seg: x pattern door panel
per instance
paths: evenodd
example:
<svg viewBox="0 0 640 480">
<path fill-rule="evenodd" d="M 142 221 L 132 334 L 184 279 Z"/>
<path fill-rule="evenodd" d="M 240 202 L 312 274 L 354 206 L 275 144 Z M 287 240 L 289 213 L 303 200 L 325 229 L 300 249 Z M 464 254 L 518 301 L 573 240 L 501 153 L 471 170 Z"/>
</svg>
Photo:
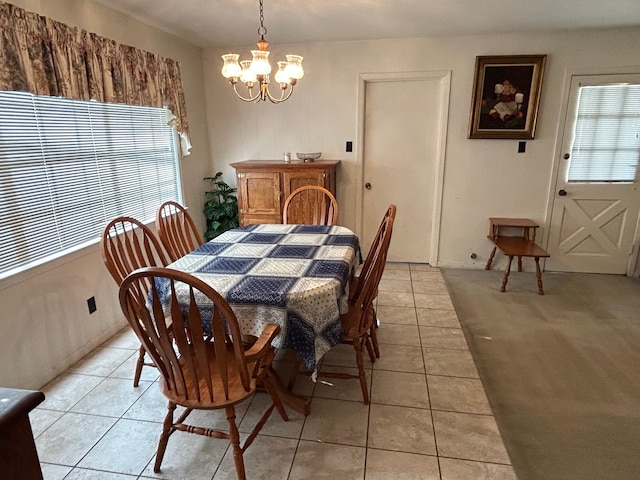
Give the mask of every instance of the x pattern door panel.
<svg viewBox="0 0 640 480">
<path fill-rule="evenodd" d="M 633 185 L 628 185 L 615 187 L 608 185 L 604 187 L 591 186 L 581 195 L 567 185 L 568 195 L 556 201 L 557 207 L 561 208 L 562 212 L 556 229 L 551 229 L 549 251 L 553 254 L 547 262 L 547 269 L 561 271 L 622 274 L 626 273 L 638 211 L 638 206 L 634 199 L 635 189 Z M 619 195 L 610 195 L 613 188 Z M 609 189 L 608 194 L 602 190 Z"/>
</svg>

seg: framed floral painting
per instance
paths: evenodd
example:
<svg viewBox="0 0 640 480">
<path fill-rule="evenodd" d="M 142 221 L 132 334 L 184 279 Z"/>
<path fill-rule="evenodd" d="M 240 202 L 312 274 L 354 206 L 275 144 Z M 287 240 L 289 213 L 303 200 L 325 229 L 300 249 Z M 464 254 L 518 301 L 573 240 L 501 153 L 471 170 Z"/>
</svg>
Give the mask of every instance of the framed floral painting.
<svg viewBox="0 0 640 480">
<path fill-rule="evenodd" d="M 518 55 L 516 56 L 477 56 L 476 61 L 468 138 L 477 139 L 533 139 L 534 137 L 546 59 L 546 55 Z"/>
</svg>

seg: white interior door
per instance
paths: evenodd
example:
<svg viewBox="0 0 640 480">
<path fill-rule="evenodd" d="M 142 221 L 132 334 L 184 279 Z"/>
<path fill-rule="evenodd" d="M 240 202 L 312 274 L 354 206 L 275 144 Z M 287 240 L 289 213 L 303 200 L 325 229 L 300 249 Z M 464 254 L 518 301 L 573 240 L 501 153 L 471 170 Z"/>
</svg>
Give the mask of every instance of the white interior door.
<svg viewBox="0 0 640 480">
<path fill-rule="evenodd" d="M 427 263 L 432 262 L 433 237 L 437 237 L 441 191 L 438 182 L 441 178 L 440 159 L 443 154 L 444 136 L 446 132 L 446 112 L 448 104 L 448 73 L 444 75 L 427 75 L 415 78 L 399 78 L 365 81 L 363 150 L 362 235 L 363 251 L 367 251 L 388 206 L 393 203 L 398 207 L 393 235 L 388 257 L 389 261 L 401 261 Z"/>
<path fill-rule="evenodd" d="M 563 142 L 550 228 L 548 249 L 551 256 L 546 263 L 545 270 L 573 272 L 621 274 L 630 273 L 632 249 L 637 233 L 640 204 L 640 192 L 638 188 L 638 158 L 640 151 L 640 75 L 594 75 L 572 77 Z"/>
</svg>

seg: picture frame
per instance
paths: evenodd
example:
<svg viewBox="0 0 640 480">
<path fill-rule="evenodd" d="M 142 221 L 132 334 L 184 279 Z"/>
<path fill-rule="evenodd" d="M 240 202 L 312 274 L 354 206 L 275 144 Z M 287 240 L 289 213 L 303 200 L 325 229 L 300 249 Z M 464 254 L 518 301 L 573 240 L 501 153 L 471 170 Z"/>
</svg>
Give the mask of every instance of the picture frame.
<svg viewBox="0 0 640 480">
<path fill-rule="evenodd" d="M 504 56 L 476 56 L 468 139 L 534 139 L 540 99 L 542 83 L 546 62 L 546 55 L 508 55 Z"/>
</svg>

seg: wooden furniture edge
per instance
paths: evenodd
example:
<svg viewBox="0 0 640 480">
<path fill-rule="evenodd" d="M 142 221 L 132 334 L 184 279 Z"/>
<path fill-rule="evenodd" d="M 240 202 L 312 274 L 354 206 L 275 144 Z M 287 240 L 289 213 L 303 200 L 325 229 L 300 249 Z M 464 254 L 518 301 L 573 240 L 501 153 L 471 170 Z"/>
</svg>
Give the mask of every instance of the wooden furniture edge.
<svg viewBox="0 0 640 480">
<path fill-rule="evenodd" d="M 307 167 L 311 168 L 316 167 L 320 168 L 325 167 L 332 167 L 341 163 L 341 160 L 317 160 L 313 162 L 293 161 L 286 163 L 281 160 L 246 160 L 244 161 L 236 162 L 229 164 L 233 168 L 248 168 L 252 169 L 269 168 L 276 166 L 280 169 L 287 170 L 294 170 L 300 167 Z"/>
<path fill-rule="evenodd" d="M 520 237 L 502 236 L 495 238 L 488 236 L 487 237 L 505 255 L 509 256 L 526 257 L 550 257 L 549 253 L 537 244 Z"/>
</svg>

